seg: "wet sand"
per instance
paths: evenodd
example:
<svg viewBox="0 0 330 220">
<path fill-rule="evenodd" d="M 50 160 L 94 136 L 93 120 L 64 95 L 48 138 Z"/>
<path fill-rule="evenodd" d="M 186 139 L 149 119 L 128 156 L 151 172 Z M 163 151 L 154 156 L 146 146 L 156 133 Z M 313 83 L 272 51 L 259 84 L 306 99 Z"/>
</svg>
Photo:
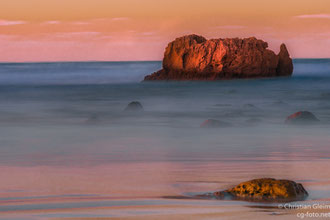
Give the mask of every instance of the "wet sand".
<svg viewBox="0 0 330 220">
<path fill-rule="evenodd" d="M 289 178 L 302 183 L 311 195 L 302 204 L 317 203 L 330 204 L 330 172 L 321 172 L 330 168 L 327 159 L 312 160 L 307 162 L 296 160 L 289 161 L 263 160 L 252 162 L 237 158 L 233 161 L 215 162 L 181 162 L 115 163 L 92 167 L 37 166 L 33 167 L 0 167 L 1 189 L 0 207 L 1 219 L 27 219 L 182 219 L 253 219 L 257 218 L 270 219 L 296 219 L 297 210 L 280 209 L 277 204 L 269 204 L 235 201 L 204 200 L 194 199 L 167 199 L 163 196 L 192 196 L 199 193 L 225 189 L 247 179 L 271 176 L 275 178 Z"/>
</svg>

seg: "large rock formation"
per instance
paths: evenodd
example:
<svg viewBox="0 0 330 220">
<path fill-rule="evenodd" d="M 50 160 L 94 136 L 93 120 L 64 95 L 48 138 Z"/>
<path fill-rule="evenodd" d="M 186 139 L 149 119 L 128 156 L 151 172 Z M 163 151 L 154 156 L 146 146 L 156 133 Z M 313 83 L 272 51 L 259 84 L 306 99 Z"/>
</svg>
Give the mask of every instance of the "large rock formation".
<svg viewBox="0 0 330 220">
<path fill-rule="evenodd" d="M 145 77 L 145 80 L 215 80 L 239 78 L 276 77 L 274 76 L 288 76 L 292 74 L 293 70 L 293 64 L 286 47 L 284 44 L 281 45 L 279 54 L 277 55 L 272 51 L 267 49 L 268 45 L 267 43 L 254 37 L 242 39 L 237 38 L 215 39 L 208 40 L 201 36 L 195 35 L 188 35 L 177 39 L 169 43 L 165 51 L 163 62 L 163 69 Z"/>
</svg>

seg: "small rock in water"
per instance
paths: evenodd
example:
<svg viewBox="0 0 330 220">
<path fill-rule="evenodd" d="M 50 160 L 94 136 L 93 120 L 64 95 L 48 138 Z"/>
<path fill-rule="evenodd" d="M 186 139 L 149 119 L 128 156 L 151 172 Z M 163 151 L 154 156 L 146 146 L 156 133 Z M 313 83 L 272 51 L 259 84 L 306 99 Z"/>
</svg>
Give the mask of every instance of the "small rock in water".
<svg viewBox="0 0 330 220">
<path fill-rule="evenodd" d="M 209 119 L 205 121 L 199 126 L 202 128 L 215 128 L 226 127 L 230 126 L 230 123 L 225 122 L 213 119 Z"/>
<path fill-rule="evenodd" d="M 306 111 L 299 111 L 287 117 L 285 123 L 290 124 L 311 124 L 319 122 L 319 118 L 318 120 L 315 115 L 310 112 Z"/>
<path fill-rule="evenodd" d="M 271 178 L 263 178 L 257 179 L 241 183 L 235 187 L 231 189 L 223 191 L 215 192 L 213 193 L 213 197 L 217 199 L 229 199 L 244 200 L 262 202 L 286 202 L 304 200 L 308 196 L 307 192 L 301 184 L 290 180 L 278 180 Z"/>
<path fill-rule="evenodd" d="M 141 103 L 137 101 L 132 101 L 134 102 L 129 103 L 127 107 L 126 106 L 125 111 L 142 111 L 144 110 L 142 105 Z"/>
</svg>

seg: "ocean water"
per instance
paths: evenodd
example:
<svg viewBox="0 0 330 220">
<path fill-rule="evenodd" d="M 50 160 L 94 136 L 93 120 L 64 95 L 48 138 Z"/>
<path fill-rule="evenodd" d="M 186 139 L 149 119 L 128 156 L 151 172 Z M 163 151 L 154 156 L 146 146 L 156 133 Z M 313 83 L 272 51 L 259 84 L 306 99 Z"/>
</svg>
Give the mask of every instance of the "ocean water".
<svg viewBox="0 0 330 220">
<path fill-rule="evenodd" d="M 98 217 L 115 218 L 137 217 L 172 214 L 193 213 L 189 210 L 165 208 L 158 210 L 158 206 L 192 206 L 197 214 L 214 212 L 204 208 L 211 206 L 226 212 L 226 206 L 233 206 L 236 212 L 250 203 L 217 201 L 190 201 L 162 199 L 167 196 L 177 196 L 225 189 L 246 180 L 259 177 L 288 178 L 302 183 L 310 193 L 307 202 L 330 201 L 330 104 L 330 59 L 295 59 L 294 64 L 294 73 L 292 77 L 208 82 L 141 82 L 144 76 L 161 68 L 161 62 L 101 62 L 63 63 L 0 63 L 0 218 L 13 219 L 94 218 Z M 308 126 L 289 126 L 284 123 L 287 116 L 301 110 L 311 111 L 320 120 L 319 124 Z M 213 129 L 204 129 L 199 126 L 207 119 L 216 119 L 229 123 L 228 127 Z M 144 108 L 143 112 L 133 113 L 123 111 L 130 101 L 140 101 Z M 144 207 L 143 211 L 136 210 L 138 206 Z M 249 208 L 255 211 L 260 212 L 260 208 Z M 269 212 L 264 211 L 265 216 L 270 218 Z M 128 206 L 133 208 L 123 209 Z"/>
</svg>

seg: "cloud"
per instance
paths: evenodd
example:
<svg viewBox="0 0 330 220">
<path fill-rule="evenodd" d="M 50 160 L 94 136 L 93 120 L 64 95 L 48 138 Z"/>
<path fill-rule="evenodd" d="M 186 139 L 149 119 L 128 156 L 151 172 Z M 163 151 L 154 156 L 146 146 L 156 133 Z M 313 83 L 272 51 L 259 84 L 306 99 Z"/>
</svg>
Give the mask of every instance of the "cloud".
<svg viewBox="0 0 330 220">
<path fill-rule="evenodd" d="M 305 19 L 311 19 L 315 18 L 322 19 L 330 19 L 330 14 L 308 14 L 304 15 L 300 15 L 294 17 L 296 18 Z"/>
<path fill-rule="evenodd" d="M 127 17 L 116 17 L 111 19 L 113 21 L 125 21 L 130 19 Z"/>
<path fill-rule="evenodd" d="M 11 40 L 15 38 L 16 37 L 18 36 L 14 35 L 10 35 L 0 34 L 0 40 Z"/>
<path fill-rule="evenodd" d="M 61 24 L 61 21 L 51 20 L 52 21 L 47 21 L 40 23 L 43 25 L 52 25 Z"/>
<path fill-rule="evenodd" d="M 78 36 L 82 35 L 87 36 L 95 36 L 101 34 L 100 32 L 95 32 L 89 31 L 91 32 L 87 31 L 82 31 L 84 32 L 66 32 L 58 33 L 55 35 L 60 36 Z"/>
<path fill-rule="evenodd" d="M 69 40 L 76 39 L 89 39 L 101 36 L 101 33 L 99 32 L 90 32 L 86 31 L 84 32 L 66 32 L 51 34 L 46 35 L 49 39 L 49 37 L 52 38 L 65 39 Z"/>
<path fill-rule="evenodd" d="M 150 31 L 152 32 L 142 32 L 141 34 L 145 36 L 150 36 L 155 35 L 156 32 Z"/>
<path fill-rule="evenodd" d="M 6 26 L 17 25 L 26 24 L 26 22 L 24 21 L 16 21 L 4 20 L 0 20 L 0 26 Z"/>
<path fill-rule="evenodd" d="M 217 26 L 213 28 L 220 29 L 242 29 L 246 28 L 246 26 L 236 25 L 225 25 L 221 26 Z"/>
<path fill-rule="evenodd" d="M 73 22 L 70 24 L 77 25 L 87 25 L 92 24 L 90 22 L 80 21 L 75 21 L 77 22 Z"/>
<path fill-rule="evenodd" d="M 54 20 L 52 21 L 47 21 L 43 23 L 45 24 L 59 24 L 62 22 Z"/>
<path fill-rule="evenodd" d="M 94 31 L 96 32 L 92 31 L 86 31 L 82 32 L 72 32 L 68 34 L 75 35 L 85 35 L 92 36 L 101 34 L 101 32 L 98 32 Z"/>
</svg>

